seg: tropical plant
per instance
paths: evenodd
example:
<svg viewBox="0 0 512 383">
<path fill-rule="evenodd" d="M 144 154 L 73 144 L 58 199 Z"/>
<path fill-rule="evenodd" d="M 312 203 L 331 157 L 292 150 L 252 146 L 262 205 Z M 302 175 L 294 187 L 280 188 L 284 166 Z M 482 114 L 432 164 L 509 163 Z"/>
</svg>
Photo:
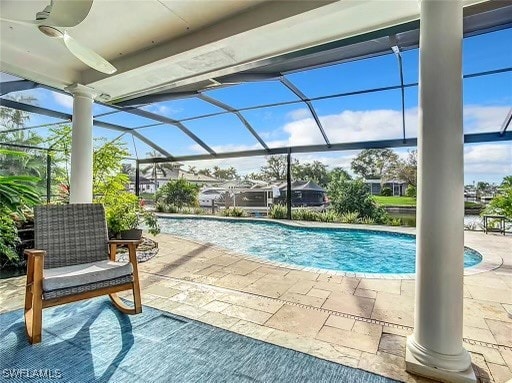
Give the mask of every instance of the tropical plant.
<svg viewBox="0 0 512 383">
<path fill-rule="evenodd" d="M 501 191 L 500 194 L 493 198 L 486 209 L 484 210 L 484 214 L 496 214 L 503 215 L 509 219 L 512 219 L 512 176 L 506 176 L 503 181 L 500 187 Z"/>
<path fill-rule="evenodd" d="M 156 203 L 162 202 L 168 205 L 173 205 L 179 208 L 186 206 L 191 206 L 193 207 L 198 206 L 198 201 L 199 187 L 196 185 L 191 183 L 184 179 L 180 178 L 180 179 L 169 181 L 157 191 L 155 199 Z"/>
<path fill-rule="evenodd" d="M 26 206 L 33 206 L 40 202 L 40 195 L 36 189 L 37 177 L 27 176 L 0 176 L 0 195 L 1 207 L 6 210 L 12 212 L 21 212 L 21 209 Z"/>
<path fill-rule="evenodd" d="M 277 219 L 286 219 L 287 217 L 287 210 L 286 206 L 280 204 L 276 204 L 271 207 L 271 208 L 268 214 L 270 218 Z"/>
<path fill-rule="evenodd" d="M 155 162 L 146 166 L 141 169 L 143 174 L 151 175 L 152 180 L 153 179 L 155 191 L 158 189 L 158 174 L 160 173 L 164 177 L 166 177 L 168 173 L 175 169 L 176 165 L 171 163 L 161 162 Z M 154 150 L 146 154 L 151 158 L 155 158 L 162 157 L 160 153 Z"/>
<path fill-rule="evenodd" d="M 327 210 L 318 214 L 318 220 L 322 222 L 336 222 L 340 219 L 338 215 L 334 210 L 330 209 L 328 210 Z"/>
<path fill-rule="evenodd" d="M 331 202 L 331 206 L 334 211 L 340 215 L 348 213 L 358 213 L 359 216 L 372 218 L 377 223 L 384 223 L 387 218 L 387 214 L 385 210 L 377 205 L 369 192 L 368 187 L 362 180 L 348 180 L 343 176 L 333 178 L 328 186 L 328 194 Z"/>
<path fill-rule="evenodd" d="M 340 222 L 345 223 L 359 223 L 359 213 L 357 212 L 347 212 L 340 215 Z"/>
<path fill-rule="evenodd" d="M 230 207 L 232 208 L 228 208 L 221 211 L 221 215 L 228 217 L 243 217 L 247 216 L 247 213 L 242 209 L 238 207 Z"/>
<path fill-rule="evenodd" d="M 4 267 L 8 263 L 17 263 L 18 258 L 18 254 L 16 251 L 16 247 L 20 242 L 18 235 L 17 228 L 14 220 L 10 214 L 4 209 L 0 209 L 0 269 Z"/>
<path fill-rule="evenodd" d="M 292 218 L 293 220 L 314 221 L 318 221 L 319 219 L 319 213 L 307 208 L 300 208 L 292 210 Z"/>
</svg>

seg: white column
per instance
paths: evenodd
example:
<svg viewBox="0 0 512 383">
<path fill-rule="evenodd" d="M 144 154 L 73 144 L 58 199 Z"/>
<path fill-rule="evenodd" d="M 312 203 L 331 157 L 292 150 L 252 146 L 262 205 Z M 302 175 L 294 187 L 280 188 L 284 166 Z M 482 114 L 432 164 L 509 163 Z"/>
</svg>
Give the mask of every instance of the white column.
<svg viewBox="0 0 512 383">
<path fill-rule="evenodd" d="M 464 242 L 463 221 L 464 210 L 463 193 L 463 131 L 462 108 L 462 27 L 463 16 L 461 0 L 440 1 L 436 0 L 421 0 L 420 35 L 420 68 L 419 91 L 420 100 L 418 146 L 418 202 L 415 319 L 414 334 L 407 339 L 406 366 L 408 371 L 443 381 L 456 382 L 476 382 L 469 353 L 462 346 L 463 316 L 463 247 Z"/>
<path fill-rule="evenodd" d="M 70 197 L 70 203 L 88 203 L 92 202 L 93 194 L 92 188 L 93 182 L 93 136 L 92 132 L 93 120 L 93 112 L 92 112 L 94 92 L 92 89 L 82 85 L 76 84 L 66 88 L 67 91 L 73 94 L 72 142 L 71 151 Z"/>
</svg>

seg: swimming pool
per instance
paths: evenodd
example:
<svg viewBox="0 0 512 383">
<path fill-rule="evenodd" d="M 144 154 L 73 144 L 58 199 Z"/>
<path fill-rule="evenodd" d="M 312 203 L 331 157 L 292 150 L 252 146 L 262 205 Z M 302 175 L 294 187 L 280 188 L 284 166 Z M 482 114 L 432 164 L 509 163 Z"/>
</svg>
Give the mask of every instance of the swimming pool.
<svg viewBox="0 0 512 383">
<path fill-rule="evenodd" d="M 172 218 L 158 218 L 163 232 L 196 240 L 204 243 L 208 242 L 233 251 L 287 264 L 304 267 L 310 267 L 336 271 L 363 273 L 401 274 L 415 273 L 415 236 L 410 234 L 354 229 L 293 227 L 276 222 L 249 220 L 202 218 Z M 481 254 L 466 247 L 464 257 L 464 267 L 477 265 L 482 259 Z"/>
</svg>

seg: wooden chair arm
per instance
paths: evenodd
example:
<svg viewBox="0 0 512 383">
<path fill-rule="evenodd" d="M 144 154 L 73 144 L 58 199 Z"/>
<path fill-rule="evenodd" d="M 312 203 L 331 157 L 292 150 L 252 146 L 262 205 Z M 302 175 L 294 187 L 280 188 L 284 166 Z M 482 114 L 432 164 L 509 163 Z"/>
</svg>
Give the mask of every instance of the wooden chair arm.
<svg viewBox="0 0 512 383">
<path fill-rule="evenodd" d="M 46 254 L 46 250 L 32 249 L 27 249 L 23 252 L 28 256 L 27 263 L 27 287 L 33 292 L 39 293 L 42 288 L 43 271 L 44 261 L 44 257 Z"/>
<path fill-rule="evenodd" d="M 23 253 L 29 257 L 43 257 L 46 255 L 46 251 L 45 250 L 33 249 L 25 249 Z"/>
<path fill-rule="evenodd" d="M 129 254 L 129 260 L 133 267 L 136 272 L 137 269 L 136 264 L 137 266 L 136 248 L 143 240 L 128 240 L 121 239 L 117 240 L 108 240 L 109 248 L 109 254 L 111 261 L 115 261 L 117 250 L 117 245 L 127 245 Z"/>
<path fill-rule="evenodd" d="M 108 241 L 109 244 L 124 245 L 134 244 L 137 245 L 143 242 L 141 241 L 143 240 L 137 240 L 119 239 L 113 239 Z"/>
</svg>

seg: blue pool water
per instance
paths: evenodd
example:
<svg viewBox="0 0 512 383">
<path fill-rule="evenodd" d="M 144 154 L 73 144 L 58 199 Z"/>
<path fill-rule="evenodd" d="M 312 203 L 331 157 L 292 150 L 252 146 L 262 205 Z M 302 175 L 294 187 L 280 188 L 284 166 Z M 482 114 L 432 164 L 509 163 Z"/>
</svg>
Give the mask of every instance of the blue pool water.
<svg viewBox="0 0 512 383">
<path fill-rule="evenodd" d="M 163 232 L 176 235 L 206 243 L 212 243 L 221 247 L 273 261 L 278 261 L 293 265 L 339 271 L 367 273 L 415 273 L 415 235 L 354 229 L 310 228 L 299 228 L 266 221 L 257 221 L 223 220 L 203 218 L 159 218 Z M 479 253 L 466 247 L 464 257 L 464 266 L 469 267 L 478 264 L 482 258 Z"/>
</svg>

